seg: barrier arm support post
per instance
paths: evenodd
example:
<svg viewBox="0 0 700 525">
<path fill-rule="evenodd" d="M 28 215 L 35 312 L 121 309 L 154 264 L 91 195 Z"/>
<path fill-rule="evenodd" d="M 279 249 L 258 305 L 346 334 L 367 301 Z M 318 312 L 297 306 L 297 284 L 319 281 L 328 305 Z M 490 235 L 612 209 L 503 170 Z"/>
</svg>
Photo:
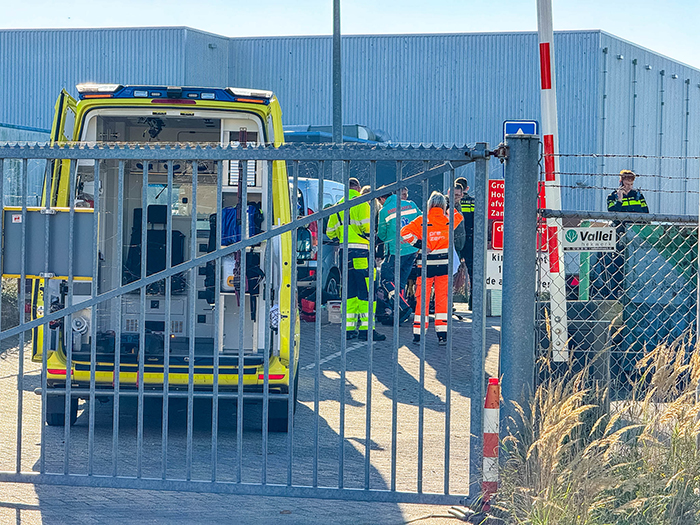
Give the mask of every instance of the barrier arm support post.
<svg viewBox="0 0 700 525">
<path fill-rule="evenodd" d="M 502 341 L 500 355 L 500 368 L 502 375 L 501 390 L 504 402 L 502 414 L 501 438 L 515 430 L 516 416 L 513 401 L 526 409 L 534 387 L 535 367 L 535 321 L 537 204 L 537 186 L 539 171 L 538 160 L 540 152 L 539 139 L 536 135 L 506 135 L 506 141 L 509 151 L 505 173 L 505 186 L 502 323 Z"/>
</svg>

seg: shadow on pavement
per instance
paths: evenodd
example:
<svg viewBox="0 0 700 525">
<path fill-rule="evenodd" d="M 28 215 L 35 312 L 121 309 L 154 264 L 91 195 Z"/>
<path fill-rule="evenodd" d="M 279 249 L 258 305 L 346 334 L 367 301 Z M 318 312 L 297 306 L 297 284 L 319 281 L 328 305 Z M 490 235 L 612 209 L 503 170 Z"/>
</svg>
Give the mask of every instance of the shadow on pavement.
<svg viewBox="0 0 700 525">
<path fill-rule="evenodd" d="M 402 511 L 397 504 L 352 502 L 280 497 L 58 486 L 35 485 L 37 505 L 30 507 L 15 506 L 18 516 L 38 510 L 42 523 L 109 523 L 267 523 L 271 521 L 282 523 L 403 523 Z M 187 401 L 171 398 L 168 417 L 167 475 L 169 479 L 186 479 L 190 456 L 192 480 L 210 481 L 212 473 L 212 403 L 208 400 L 194 400 L 191 449 L 187 443 Z M 243 457 L 239 467 L 236 400 L 220 400 L 218 433 L 217 480 L 224 482 L 235 482 L 240 469 L 244 483 L 261 484 L 263 463 L 262 414 L 259 407 L 245 405 L 242 438 Z M 311 409 L 300 402 L 295 416 L 292 472 L 294 485 L 310 486 L 313 481 L 315 415 Z M 141 471 L 143 478 L 160 478 L 162 474 L 162 402 L 158 399 L 148 399 L 144 402 Z M 139 415 L 136 400 L 124 397 L 120 402 L 117 472 L 120 477 L 136 476 L 139 463 L 136 453 Z M 96 402 L 95 413 L 93 472 L 97 475 L 111 475 L 113 446 L 112 401 Z M 328 487 L 338 486 L 339 435 L 323 417 L 319 417 L 318 485 Z M 69 461 L 71 474 L 87 474 L 89 409 L 87 402 L 81 401 L 78 420 L 70 431 Z M 287 484 L 288 440 L 286 433 L 269 433 L 266 483 Z M 362 487 L 364 482 L 364 457 L 347 438 L 343 444 L 345 468 L 344 483 L 346 487 Z M 46 427 L 46 472 L 62 472 L 64 459 L 64 428 Z M 385 480 L 374 467 L 370 467 L 371 488 L 378 490 L 389 490 Z M 307 377 L 300 380 L 300 399 L 313 398 L 313 382 Z M 128 481 L 122 479 L 119 483 L 128 487 Z M 19 519 L 16 523 L 35 523 Z M 38 460 L 32 468 L 39 470 Z"/>
</svg>

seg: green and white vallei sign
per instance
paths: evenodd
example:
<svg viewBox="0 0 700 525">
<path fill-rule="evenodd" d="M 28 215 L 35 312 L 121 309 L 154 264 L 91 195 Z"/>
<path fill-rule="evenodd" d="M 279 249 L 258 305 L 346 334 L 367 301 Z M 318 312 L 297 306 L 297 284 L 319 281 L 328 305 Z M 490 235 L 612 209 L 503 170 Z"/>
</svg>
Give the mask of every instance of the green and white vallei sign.
<svg viewBox="0 0 700 525">
<path fill-rule="evenodd" d="M 564 228 L 564 239 L 563 248 L 567 251 L 578 251 L 609 252 L 615 250 L 616 240 L 616 233 L 614 227 L 588 227 L 586 228 L 577 227 L 573 228 Z"/>
</svg>

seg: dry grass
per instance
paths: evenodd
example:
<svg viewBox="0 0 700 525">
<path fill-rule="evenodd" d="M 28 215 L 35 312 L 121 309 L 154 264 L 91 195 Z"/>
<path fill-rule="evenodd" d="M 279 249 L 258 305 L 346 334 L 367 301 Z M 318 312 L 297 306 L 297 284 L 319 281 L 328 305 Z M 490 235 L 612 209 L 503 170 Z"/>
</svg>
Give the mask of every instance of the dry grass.
<svg viewBox="0 0 700 525">
<path fill-rule="evenodd" d="M 519 431 L 505 439 L 503 445 L 506 460 L 502 470 L 502 480 L 498 507 L 510 523 L 545 525 L 624 524 L 675 525 L 700 523 L 700 453 L 698 445 L 700 403 L 696 402 L 696 389 L 700 375 L 700 351 L 689 352 L 685 340 L 658 347 L 638 365 L 641 379 L 634 385 L 629 400 L 609 403 L 607 390 L 588 379 L 585 372 L 551 379 L 539 387 L 528 407 L 516 407 L 520 419 Z"/>
</svg>

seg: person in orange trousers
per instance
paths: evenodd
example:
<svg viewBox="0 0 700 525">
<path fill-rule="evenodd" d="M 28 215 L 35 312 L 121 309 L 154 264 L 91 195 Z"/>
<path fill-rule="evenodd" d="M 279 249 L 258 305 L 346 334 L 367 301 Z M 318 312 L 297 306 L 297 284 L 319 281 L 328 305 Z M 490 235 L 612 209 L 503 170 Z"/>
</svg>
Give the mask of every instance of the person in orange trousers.
<svg viewBox="0 0 700 525">
<path fill-rule="evenodd" d="M 413 332 L 413 343 L 420 343 L 421 319 L 421 312 L 423 312 L 426 331 L 429 324 L 427 309 L 432 288 L 435 288 L 435 328 L 440 346 L 447 343 L 448 297 L 449 291 L 448 286 L 448 266 L 449 258 L 453 256 L 449 248 L 449 217 L 447 213 L 447 198 L 439 192 L 433 192 L 428 200 L 427 225 L 427 239 L 426 298 L 422 299 L 422 273 L 416 281 L 416 298 L 417 302 L 414 317 Z M 401 233 L 403 240 L 417 247 L 422 248 L 423 238 L 423 223 L 424 217 L 420 216 L 402 228 Z M 463 219 L 462 214 L 456 208 L 453 212 L 453 229 L 457 227 Z M 419 268 L 421 265 L 421 254 L 419 253 L 417 259 Z"/>
</svg>

